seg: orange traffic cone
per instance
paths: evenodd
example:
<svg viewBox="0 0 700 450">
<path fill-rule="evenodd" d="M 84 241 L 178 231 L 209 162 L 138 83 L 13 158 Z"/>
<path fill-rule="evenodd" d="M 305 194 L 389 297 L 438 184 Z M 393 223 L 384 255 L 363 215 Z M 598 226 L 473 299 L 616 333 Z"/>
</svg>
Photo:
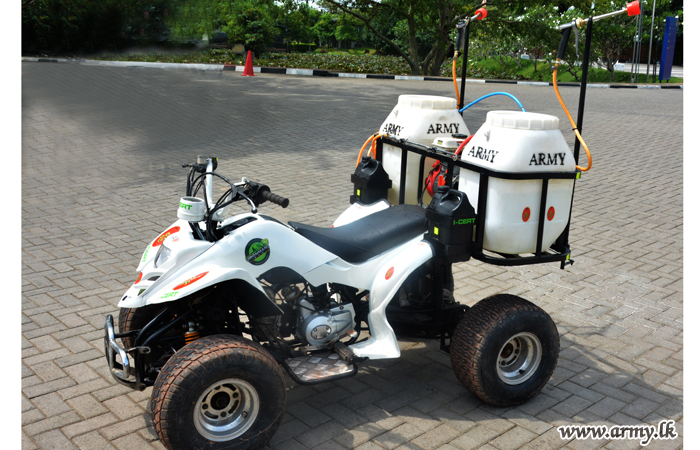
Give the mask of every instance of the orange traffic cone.
<svg viewBox="0 0 700 450">
<path fill-rule="evenodd" d="M 247 56 L 245 67 L 242 76 L 254 76 L 253 65 L 253 60 L 252 53 L 249 49 Z"/>
</svg>

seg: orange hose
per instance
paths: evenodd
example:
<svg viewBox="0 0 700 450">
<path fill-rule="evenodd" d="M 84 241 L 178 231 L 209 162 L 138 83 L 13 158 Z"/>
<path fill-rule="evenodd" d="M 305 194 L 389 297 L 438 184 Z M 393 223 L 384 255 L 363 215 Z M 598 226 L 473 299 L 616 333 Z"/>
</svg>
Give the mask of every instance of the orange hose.
<svg viewBox="0 0 700 450">
<path fill-rule="evenodd" d="M 376 159 L 376 144 L 377 140 L 381 137 L 381 135 L 377 135 L 372 138 L 370 148 L 368 151 L 367 156 L 371 155 L 373 159 Z"/>
<path fill-rule="evenodd" d="M 376 140 L 376 138 L 378 138 L 379 133 L 375 133 L 371 136 L 370 136 L 364 144 L 361 149 L 358 155 L 358 157 L 356 163 L 356 167 L 358 166 L 361 160 L 363 154 L 366 147 L 370 142 L 371 141 Z M 376 154 L 376 148 L 375 150 L 375 156 Z"/>
<path fill-rule="evenodd" d="M 553 72 L 553 83 L 556 95 L 570 122 L 577 138 L 582 145 L 586 152 L 588 159 L 588 166 L 585 168 L 576 165 L 576 168 L 582 171 L 588 171 L 592 166 L 592 158 L 590 152 L 577 127 L 564 102 L 560 94 L 557 83 L 557 75 L 559 63 L 557 63 Z"/>
<path fill-rule="evenodd" d="M 456 57 L 453 58 L 452 71 L 452 77 L 456 95 L 456 99 L 458 103 L 457 109 L 458 108 L 459 108 L 460 95 L 457 82 L 456 75 L 456 67 L 457 61 Z"/>
</svg>

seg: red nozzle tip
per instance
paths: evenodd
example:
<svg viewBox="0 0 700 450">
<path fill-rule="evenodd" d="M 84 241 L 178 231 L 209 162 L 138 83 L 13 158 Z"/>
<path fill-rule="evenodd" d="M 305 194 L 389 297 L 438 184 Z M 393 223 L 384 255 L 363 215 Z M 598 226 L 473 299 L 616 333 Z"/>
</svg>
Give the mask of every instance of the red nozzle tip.
<svg viewBox="0 0 700 450">
<path fill-rule="evenodd" d="M 480 8 L 476 11 L 476 15 L 480 17 L 476 18 L 479 20 L 483 20 L 487 15 L 487 11 L 484 7 Z"/>
<path fill-rule="evenodd" d="M 636 0 L 632 2 L 627 4 L 627 8 L 628 16 L 635 16 L 640 14 L 641 13 L 640 9 L 639 0 Z"/>
</svg>

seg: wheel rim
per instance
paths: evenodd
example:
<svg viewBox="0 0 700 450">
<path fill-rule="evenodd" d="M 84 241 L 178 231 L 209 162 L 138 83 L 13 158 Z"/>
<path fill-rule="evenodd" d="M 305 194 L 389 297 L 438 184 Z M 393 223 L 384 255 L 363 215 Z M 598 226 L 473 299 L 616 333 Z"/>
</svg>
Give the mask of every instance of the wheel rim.
<svg viewBox="0 0 700 450">
<path fill-rule="evenodd" d="M 227 441 L 240 436 L 248 430 L 256 420 L 259 410 L 260 402 L 258 394 L 254 387 L 245 381 L 231 378 L 221 381 L 211 386 L 199 397 L 194 410 L 194 423 L 199 433 L 206 438 L 213 441 Z"/>
<path fill-rule="evenodd" d="M 531 378 L 539 366 L 542 358 L 542 347 L 538 338 L 534 335 L 530 333 L 519 333 L 511 338 L 504 344 L 499 353 L 497 361 L 497 372 L 500 379 L 505 383 L 511 385 L 515 385 L 520 384 Z"/>
</svg>

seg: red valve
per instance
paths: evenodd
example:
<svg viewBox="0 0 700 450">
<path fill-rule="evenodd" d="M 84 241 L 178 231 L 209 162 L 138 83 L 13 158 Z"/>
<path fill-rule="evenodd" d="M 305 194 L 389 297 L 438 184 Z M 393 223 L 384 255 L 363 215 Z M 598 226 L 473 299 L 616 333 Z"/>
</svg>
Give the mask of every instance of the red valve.
<svg viewBox="0 0 700 450">
<path fill-rule="evenodd" d="M 487 15 L 487 11 L 484 7 L 480 8 L 476 11 L 477 19 L 479 20 L 483 20 Z"/>
<path fill-rule="evenodd" d="M 635 16 L 640 14 L 641 13 L 640 9 L 639 0 L 637 0 L 627 4 L 627 8 L 628 16 Z"/>
</svg>

